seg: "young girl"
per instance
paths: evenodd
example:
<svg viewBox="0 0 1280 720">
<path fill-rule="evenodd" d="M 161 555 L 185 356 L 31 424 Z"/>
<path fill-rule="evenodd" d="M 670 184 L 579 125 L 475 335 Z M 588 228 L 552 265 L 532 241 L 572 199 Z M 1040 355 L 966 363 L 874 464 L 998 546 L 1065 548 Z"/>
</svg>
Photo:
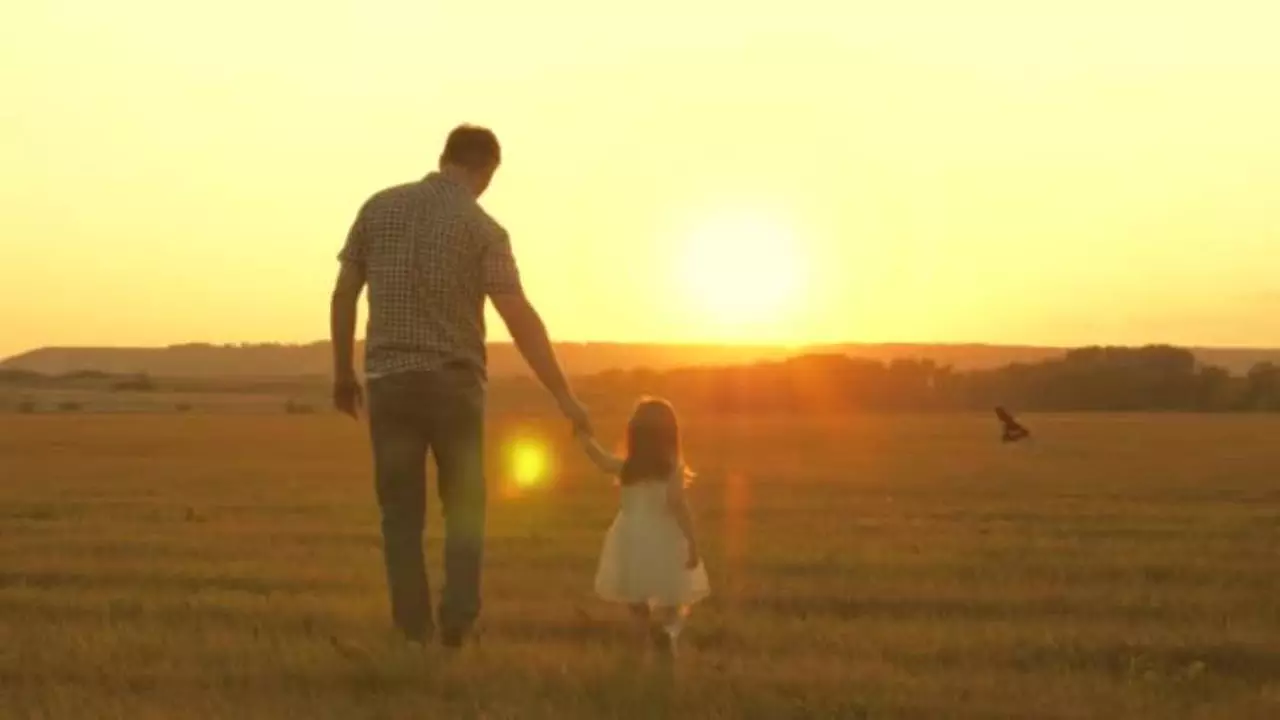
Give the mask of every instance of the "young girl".
<svg viewBox="0 0 1280 720">
<path fill-rule="evenodd" d="M 636 620 L 647 628 L 658 651 L 671 656 L 690 606 L 710 594 L 707 574 L 700 555 L 685 494 L 686 480 L 693 476 L 682 463 L 677 418 L 670 403 L 657 399 L 642 399 L 628 423 L 626 457 L 622 460 L 605 451 L 592 436 L 580 436 L 586 452 L 600 469 L 618 478 L 622 486 L 620 509 L 606 536 L 595 581 L 595 590 L 604 600 L 628 604 Z"/>
</svg>

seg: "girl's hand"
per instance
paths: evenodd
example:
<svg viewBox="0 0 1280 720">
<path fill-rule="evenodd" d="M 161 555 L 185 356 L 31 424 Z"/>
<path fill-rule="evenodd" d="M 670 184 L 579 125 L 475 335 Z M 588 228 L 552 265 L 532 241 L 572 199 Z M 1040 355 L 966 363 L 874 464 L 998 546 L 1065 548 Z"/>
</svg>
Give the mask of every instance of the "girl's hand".
<svg viewBox="0 0 1280 720">
<path fill-rule="evenodd" d="M 604 472 L 615 475 L 621 471 L 623 461 L 602 448 L 592 432 L 577 433 L 577 439 L 584 451 L 596 466 Z"/>
<path fill-rule="evenodd" d="M 685 566 L 687 570 L 695 570 L 702 563 L 699 551 L 695 544 L 689 544 L 688 554 Z"/>
</svg>

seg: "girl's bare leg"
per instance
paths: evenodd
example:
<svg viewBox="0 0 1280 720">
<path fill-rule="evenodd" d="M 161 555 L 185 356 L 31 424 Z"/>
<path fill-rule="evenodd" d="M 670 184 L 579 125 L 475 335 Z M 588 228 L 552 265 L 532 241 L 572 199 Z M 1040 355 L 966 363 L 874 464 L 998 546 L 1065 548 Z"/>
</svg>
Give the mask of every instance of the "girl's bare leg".
<svg viewBox="0 0 1280 720">
<path fill-rule="evenodd" d="M 685 618 L 689 612 L 686 606 L 662 606 L 655 608 L 658 625 L 654 628 L 653 639 L 657 650 L 665 657 L 674 657 L 678 638 L 683 628 Z"/>
<path fill-rule="evenodd" d="M 634 603 L 629 606 L 629 611 L 635 625 L 638 638 L 642 638 L 647 637 L 650 631 L 652 619 L 652 613 L 649 603 Z"/>
</svg>

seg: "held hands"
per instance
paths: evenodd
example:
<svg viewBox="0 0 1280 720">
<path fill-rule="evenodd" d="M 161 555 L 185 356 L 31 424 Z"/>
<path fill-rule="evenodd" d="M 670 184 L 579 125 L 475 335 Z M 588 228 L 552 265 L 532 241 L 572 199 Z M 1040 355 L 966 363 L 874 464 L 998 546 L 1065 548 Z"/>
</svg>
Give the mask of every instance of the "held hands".
<svg viewBox="0 0 1280 720">
<path fill-rule="evenodd" d="M 585 428 L 576 428 L 575 435 L 577 442 L 595 466 L 603 472 L 615 476 L 621 472 L 623 461 L 602 448 L 589 427 Z"/>
</svg>

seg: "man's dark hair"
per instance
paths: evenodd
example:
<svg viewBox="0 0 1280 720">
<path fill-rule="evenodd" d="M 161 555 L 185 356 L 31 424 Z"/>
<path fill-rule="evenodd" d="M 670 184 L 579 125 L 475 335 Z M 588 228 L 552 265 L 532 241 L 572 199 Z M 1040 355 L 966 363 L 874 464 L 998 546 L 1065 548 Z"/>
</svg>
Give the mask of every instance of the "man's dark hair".
<svg viewBox="0 0 1280 720">
<path fill-rule="evenodd" d="M 457 127 L 449 133 L 441 159 L 442 163 L 453 164 L 472 169 L 482 169 L 501 163 L 501 149 L 496 136 L 490 129 L 473 125 L 465 124 Z"/>
</svg>

